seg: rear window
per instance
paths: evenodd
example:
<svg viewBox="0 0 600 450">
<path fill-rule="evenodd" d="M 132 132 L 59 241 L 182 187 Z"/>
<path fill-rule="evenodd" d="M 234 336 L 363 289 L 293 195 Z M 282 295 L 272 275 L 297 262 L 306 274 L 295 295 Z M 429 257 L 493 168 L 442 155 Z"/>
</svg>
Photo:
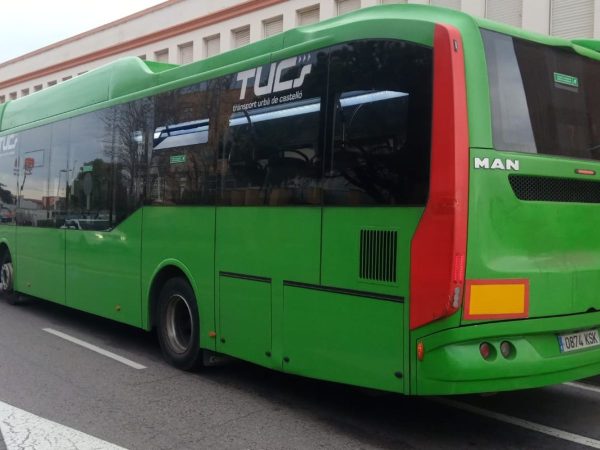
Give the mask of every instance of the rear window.
<svg viewBox="0 0 600 450">
<path fill-rule="evenodd" d="M 572 49 L 553 47 L 515 38 L 500 33 L 482 30 L 486 54 L 491 96 L 494 146 L 497 150 L 503 150 L 555 155 L 600 160 L 600 62 L 577 54 Z"/>
</svg>

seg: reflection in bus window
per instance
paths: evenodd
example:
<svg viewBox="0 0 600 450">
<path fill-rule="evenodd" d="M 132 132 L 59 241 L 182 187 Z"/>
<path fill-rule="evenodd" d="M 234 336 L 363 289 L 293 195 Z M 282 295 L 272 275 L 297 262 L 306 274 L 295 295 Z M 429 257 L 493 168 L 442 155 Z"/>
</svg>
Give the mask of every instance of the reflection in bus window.
<svg viewBox="0 0 600 450">
<path fill-rule="evenodd" d="M 321 205 L 322 191 L 320 187 L 323 159 L 324 104 L 326 97 L 326 87 L 328 60 L 328 50 L 321 50 L 297 58 L 263 66 L 255 71 L 257 80 L 247 78 L 251 70 L 244 72 L 245 76 L 229 77 L 228 89 L 223 93 L 220 105 L 221 114 L 228 117 L 228 126 L 221 127 L 219 159 L 221 170 L 220 203 L 233 206 L 252 205 Z M 287 67 L 281 71 L 279 83 L 273 83 L 276 64 L 283 64 Z"/>
<path fill-rule="evenodd" d="M 179 147 L 189 146 L 199 144 L 204 144 L 208 142 L 209 123 L 209 119 L 200 120 L 170 125 L 156 128 L 154 134 L 154 150 L 162 150 Z"/>
<path fill-rule="evenodd" d="M 229 122 L 230 126 L 226 147 L 228 168 L 236 186 L 244 189 L 231 191 L 231 203 L 236 204 L 267 204 L 274 205 L 292 203 L 312 203 L 308 196 L 311 185 L 317 185 L 320 169 L 320 160 L 317 156 L 316 136 L 318 136 L 320 105 L 320 99 L 314 98 L 291 103 L 232 114 Z"/>
<path fill-rule="evenodd" d="M 155 111 L 152 142 L 152 149 L 147 184 L 146 201 L 153 205 L 183 205 L 214 204 L 217 181 L 216 162 L 216 149 L 211 138 L 212 128 L 209 124 L 210 111 L 217 111 L 219 91 L 207 89 L 207 81 L 195 85 L 155 96 Z"/>
<path fill-rule="evenodd" d="M 406 205 L 423 205 L 427 200 L 430 143 L 432 67 L 431 53 L 429 49 L 412 43 L 400 41 L 358 41 L 338 46 L 331 54 L 329 98 L 334 113 L 332 145 L 326 158 L 323 187 L 325 204 L 340 205 L 367 205 L 371 204 Z"/>
</svg>

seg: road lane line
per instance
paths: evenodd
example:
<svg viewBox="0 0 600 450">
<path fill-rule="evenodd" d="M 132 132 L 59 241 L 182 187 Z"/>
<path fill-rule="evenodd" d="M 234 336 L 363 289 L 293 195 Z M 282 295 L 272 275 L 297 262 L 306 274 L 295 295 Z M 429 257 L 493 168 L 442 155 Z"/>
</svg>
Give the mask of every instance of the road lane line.
<svg viewBox="0 0 600 450">
<path fill-rule="evenodd" d="M 582 445 L 592 448 L 600 449 L 600 441 L 595 439 L 579 435 L 537 423 L 500 413 L 495 412 L 461 402 L 444 398 L 435 398 L 433 400 L 441 404 L 448 406 L 478 415 L 507 423 L 523 428 Z"/>
<path fill-rule="evenodd" d="M 56 330 L 49 328 L 44 328 L 43 331 L 47 332 L 61 338 L 76 344 L 122 363 L 135 369 L 141 370 L 142 369 L 146 369 L 146 366 L 144 366 L 128 359 L 89 343 Z"/>
<path fill-rule="evenodd" d="M 35 449 L 40 450 L 67 449 L 126 450 L 121 447 L 79 431 L 35 415 L 0 401 L 0 430 L 7 450 Z"/>
<path fill-rule="evenodd" d="M 600 387 L 590 385 L 585 383 L 575 382 L 565 382 L 567 383 L 563 383 L 563 385 L 579 389 L 593 392 L 598 393 L 600 394 Z"/>
</svg>

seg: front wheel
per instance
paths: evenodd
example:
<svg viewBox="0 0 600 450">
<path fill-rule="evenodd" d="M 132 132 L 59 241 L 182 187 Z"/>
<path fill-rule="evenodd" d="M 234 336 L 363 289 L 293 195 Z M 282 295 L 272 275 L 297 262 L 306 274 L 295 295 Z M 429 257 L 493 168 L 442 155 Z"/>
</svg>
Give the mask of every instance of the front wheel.
<svg viewBox="0 0 600 450">
<path fill-rule="evenodd" d="M 184 278 L 173 278 L 166 282 L 160 293 L 158 308 L 159 317 L 158 332 L 159 341 L 163 355 L 170 364 L 182 370 L 193 370 L 199 366 L 202 358 L 199 342 L 199 320 L 196 300 L 193 290 Z"/>
<path fill-rule="evenodd" d="M 18 295 L 13 291 L 14 274 L 12 262 L 10 254 L 7 250 L 0 259 L 0 296 L 8 301 L 7 302 L 13 305 L 19 303 L 18 299 Z"/>
</svg>

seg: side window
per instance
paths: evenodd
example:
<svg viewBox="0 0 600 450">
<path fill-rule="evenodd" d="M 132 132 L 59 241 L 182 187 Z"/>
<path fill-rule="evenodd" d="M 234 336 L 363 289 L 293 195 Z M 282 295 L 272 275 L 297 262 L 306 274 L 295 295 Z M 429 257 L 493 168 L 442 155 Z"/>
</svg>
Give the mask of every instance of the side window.
<svg viewBox="0 0 600 450">
<path fill-rule="evenodd" d="M 327 51 L 320 51 L 294 57 L 237 73 L 227 78 L 228 88 L 221 103 L 221 116 L 229 116 L 228 126 L 223 129 L 222 144 L 219 157 L 223 171 L 220 200 L 223 204 L 244 205 L 321 204 L 320 180 L 323 162 L 322 136 L 327 73 Z"/>
<path fill-rule="evenodd" d="M 216 148 L 214 137 L 212 112 L 217 110 L 219 91 L 206 88 L 209 84 L 205 82 L 158 95 L 155 99 L 155 109 L 151 158 L 149 172 L 147 202 L 154 205 L 176 205 L 181 204 L 200 205 L 214 204 L 217 181 L 216 164 Z"/>
<path fill-rule="evenodd" d="M 61 228 L 65 226 L 65 220 L 67 216 L 67 190 L 72 174 L 68 169 L 68 160 L 70 145 L 70 120 L 66 120 L 52 124 L 52 134 L 50 160 L 49 197 L 49 206 L 52 212 L 53 226 Z"/>
<path fill-rule="evenodd" d="M 19 136 L 18 189 L 17 188 L 18 206 L 16 218 L 18 226 L 54 227 L 52 206 L 50 204 L 49 179 L 51 155 L 50 143 L 51 139 L 51 126 L 49 125 L 22 132 Z"/>
<path fill-rule="evenodd" d="M 117 204 L 118 197 L 117 193 L 122 187 L 115 174 L 115 155 L 112 149 L 115 137 L 113 133 L 113 125 L 116 113 L 115 109 L 108 109 L 79 116 L 70 120 L 70 128 L 71 148 L 68 167 L 69 181 L 67 187 L 67 195 L 68 209 L 64 227 L 71 229 L 108 231 L 114 227 L 120 218 L 117 213 L 123 206 Z"/>
<path fill-rule="evenodd" d="M 330 60 L 329 102 L 334 113 L 329 152 L 326 158 L 323 187 L 325 204 L 338 205 L 420 205 L 426 202 L 428 191 L 432 98 L 432 49 L 401 41 L 356 41 L 332 49 Z"/>
<path fill-rule="evenodd" d="M 112 117 L 113 123 L 110 127 L 113 131 L 113 140 L 111 144 L 111 159 L 114 165 L 115 175 L 115 182 L 118 188 L 115 193 L 115 212 L 118 223 L 134 212 L 141 206 L 146 195 L 146 180 L 149 176 L 148 172 L 150 165 L 154 135 L 153 123 L 154 103 L 153 98 L 145 98 L 116 107 Z"/>
<path fill-rule="evenodd" d="M 18 181 L 17 176 L 19 168 L 17 147 L 20 135 L 16 134 L 11 134 L 0 137 L 0 224 L 15 224 Z"/>
</svg>

